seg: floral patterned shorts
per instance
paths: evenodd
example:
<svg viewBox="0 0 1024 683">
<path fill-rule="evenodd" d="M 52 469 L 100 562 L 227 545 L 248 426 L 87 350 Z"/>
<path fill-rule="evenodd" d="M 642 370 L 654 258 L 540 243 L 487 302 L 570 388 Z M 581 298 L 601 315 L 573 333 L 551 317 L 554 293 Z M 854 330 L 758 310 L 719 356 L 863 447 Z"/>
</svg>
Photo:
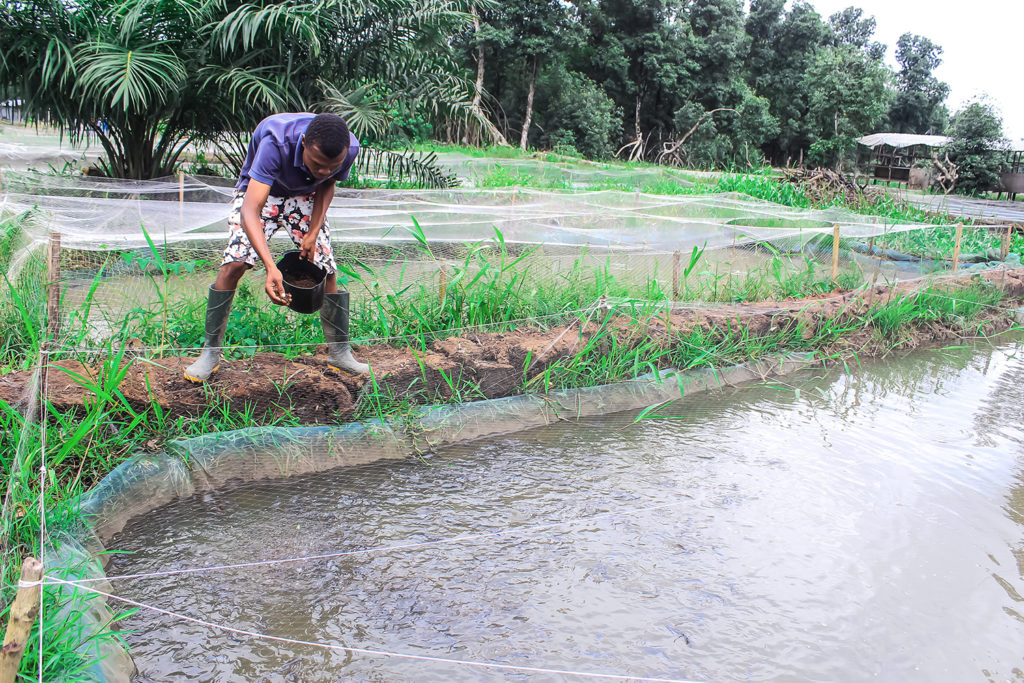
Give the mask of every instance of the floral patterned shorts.
<svg viewBox="0 0 1024 683">
<path fill-rule="evenodd" d="M 302 196 L 286 197 L 269 196 L 261 212 L 261 217 L 267 242 L 282 227 L 286 228 L 294 244 L 298 247 L 304 235 L 308 232 L 314 203 L 314 193 Z M 240 211 L 245 197 L 245 191 L 236 190 L 228 219 L 229 241 L 224 253 L 221 265 L 236 262 L 243 262 L 255 267 L 259 257 L 241 225 Z M 331 274 L 336 273 L 337 268 L 330 239 L 329 225 L 326 216 L 318 235 L 314 263 Z"/>
</svg>

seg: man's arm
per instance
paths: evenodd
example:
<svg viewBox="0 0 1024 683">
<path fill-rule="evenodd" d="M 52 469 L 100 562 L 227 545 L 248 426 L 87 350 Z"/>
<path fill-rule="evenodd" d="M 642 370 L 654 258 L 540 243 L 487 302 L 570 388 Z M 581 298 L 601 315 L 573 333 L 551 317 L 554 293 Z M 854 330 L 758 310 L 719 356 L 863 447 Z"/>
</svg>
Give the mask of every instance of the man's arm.
<svg viewBox="0 0 1024 683">
<path fill-rule="evenodd" d="M 310 227 L 300 244 L 300 256 L 312 262 L 314 261 L 318 236 L 335 191 L 335 181 L 331 179 L 319 186 L 315 192 L 313 209 L 310 220 Z"/>
<path fill-rule="evenodd" d="M 286 306 L 289 302 L 289 298 L 284 291 L 283 278 L 272 257 L 266 239 L 260 215 L 269 195 L 271 186 L 262 182 L 250 178 L 240 212 L 241 225 L 250 242 L 265 266 L 267 273 L 265 289 L 270 299 L 277 304 Z"/>
</svg>

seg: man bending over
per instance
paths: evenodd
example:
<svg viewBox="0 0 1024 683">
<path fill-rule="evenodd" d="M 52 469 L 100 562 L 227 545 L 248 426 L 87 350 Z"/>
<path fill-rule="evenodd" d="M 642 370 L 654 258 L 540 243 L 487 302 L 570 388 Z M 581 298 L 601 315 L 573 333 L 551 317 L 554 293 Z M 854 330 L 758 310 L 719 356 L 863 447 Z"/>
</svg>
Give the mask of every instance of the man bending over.
<svg viewBox="0 0 1024 683">
<path fill-rule="evenodd" d="M 204 347 L 198 360 L 185 370 L 185 378 L 197 382 L 206 381 L 219 366 L 225 329 L 235 290 L 245 272 L 261 260 L 266 268 L 265 292 L 274 303 L 285 306 L 289 301 L 284 289 L 282 275 L 270 253 L 267 240 L 280 228 L 286 229 L 302 257 L 327 271 L 324 302 L 320 312 L 323 331 L 329 350 L 328 363 L 332 368 L 357 374 L 367 372 L 369 367 L 352 356 L 349 335 L 349 292 L 337 291 L 336 268 L 326 214 L 334 194 L 335 182 L 347 179 L 359 149 L 359 143 L 342 118 L 333 114 L 287 113 L 267 117 L 255 129 L 239 176 L 228 221 L 229 239 L 216 280 L 209 289 Z"/>
</svg>

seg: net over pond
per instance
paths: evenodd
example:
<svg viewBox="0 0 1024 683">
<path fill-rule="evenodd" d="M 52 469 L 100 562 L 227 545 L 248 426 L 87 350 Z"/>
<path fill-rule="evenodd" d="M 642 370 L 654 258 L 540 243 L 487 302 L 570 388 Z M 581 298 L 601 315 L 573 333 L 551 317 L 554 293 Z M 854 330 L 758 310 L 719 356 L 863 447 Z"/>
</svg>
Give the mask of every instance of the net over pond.
<svg viewBox="0 0 1024 683">
<path fill-rule="evenodd" d="M 789 376 L 784 383 L 731 391 L 663 408 L 661 420 L 622 415 L 555 426 L 427 454 L 423 459 L 368 466 L 207 494 L 165 508 L 131 524 L 117 537 L 108 573 L 115 594 L 147 606 L 124 622 L 143 680 L 251 681 L 256 680 L 574 680 L 567 672 L 688 680 L 1004 680 L 1021 667 L 1024 512 L 1024 362 L 1015 343 L 996 348 L 926 351 L 848 374 Z"/>
<path fill-rule="evenodd" d="M 953 226 L 896 224 L 846 211 L 794 209 L 734 194 L 656 195 L 636 192 L 459 188 L 444 190 L 339 190 L 328 213 L 341 287 L 350 291 L 350 332 L 359 360 L 371 363 L 375 376 L 356 378 L 332 371 L 324 359 L 321 317 L 284 310 L 266 299 L 260 270 L 245 277 L 233 299 L 223 341 L 225 363 L 203 387 L 184 379 L 204 341 L 209 288 L 221 263 L 232 182 L 194 175 L 149 182 L 22 173 L 5 173 L 0 264 L 13 294 L 0 302 L 0 315 L 51 335 L 46 358 L 58 364 L 46 391 L 60 409 L 88 404 L 94 382 L 122 378 L 120 404 L 146 409 L 153 403 L 171 420 L 223 413 L 227 425 L 338 423 L 375 415 L 382 404 L 459 402 L 610 382 L 657 370 L 737 362 L 738 357 L 707 352 L 723 336 L 772 341 L 780 330 L 799 333 L 797 347 L 844 313 L 852 299 L 875 300 L 875 285 L 886 289 L 885 301 L 906 281 L 940 277 L 954 271 L 973 273 L 1002 267 L 1001 233 L 976 226 L 956 240 Z M 11 348 L 38 349 L 42 335 L 28 328 Z M 270 243 L 274 258 L 293 245 L 282 229 Z M 0 397 L 9 401 L 13 391 L 0 380 Z"/>
<path fill-rule="evenodd" d="M 795 209 L 735 194 L 655 195 L 617 190 L 591 191 L 457 188 L 446 190 L 339 190 L 327 214 L 343 281 L 353 294 L 356 337 L 389 338 L 395 331 L 383 323 L 360 331 L 360 320 L 376 311 L 397 307 L 431 310 L 445 297 L 489 285 L 511 303 L 503 313 L 460 322 L 475 324 L 560 314 L 559 324 L 572 321 L 603 297 L 603 304 L 697 304 L 791 298 L 949 273 L 956 262 L 961 270 L 990 267 L 1007 256 L 1001 232 L 977 226 L 965 231 L 957 251 L 954 226 L 902 224 L 838 209 L 816 210 Z M 58 314 L 68 323 L 64 341 L 77 347 L 121 329 L 150 347 L 158 344 L 139 329 L 159 316 L 162 346 L 193 349 L 202 337 L 165 324 L 180 308 L 200 305 L 221 262 L 232 183 L 223 179 L 189 176 L 152 181 L 131 181 L 9 172 L 3 178 L 4 245 L 0 266 L 12 284 L 27 291 L 38 286 L 48 249 L 57 248 L 55 276 L 63 289 Z M 283 229 L 270 243 L 275 256 L 292 246 Z M 259 346 L 264 340 L 249 335 L 247 346 Z M 462 327 L 454 319 L 446 327 Z"/>
</svg>

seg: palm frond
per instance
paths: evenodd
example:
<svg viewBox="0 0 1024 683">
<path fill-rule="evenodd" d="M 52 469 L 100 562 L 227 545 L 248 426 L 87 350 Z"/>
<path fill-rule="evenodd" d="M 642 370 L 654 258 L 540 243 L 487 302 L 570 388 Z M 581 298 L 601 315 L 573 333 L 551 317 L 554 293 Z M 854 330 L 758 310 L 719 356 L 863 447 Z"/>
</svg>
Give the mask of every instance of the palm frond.
<svg viewBox="0 0 1024 683">
<path fill-rule="evenodd" d="M 120 41 L 128 43 L 133 38 L 144 35 L 151 40 L 159 38 L 166 40 L 173 34 L 192 29 L 208 21 L 210 4 L 205 0 L 176 0 L 172 4 L 162 0 L 122 0 L 121 4 L 115 8 L 116 19 L 120 24 L 118 35 Z"/>
<path fill-rule="evenodd" d="M 248 50 L 263 40 L 270 42 L 290 41 L 303 43 L 315 54 L 319 52 L 321 43 L 317 28 L 318 19 L 313 5 L 305 3 L 283 3 L 263 7 L 247 4 L 241 5 L 217 23 L 212 34 L 213 40 L 219 42 L 221 51 L 226 52 L 239 49 Z"/>
<path fill-rule="evenodd" d="M 232 109 L 240 108 L 240 102 L 249 105 L 256 105 L 271 111 L 282 111 L 287 109 L 289 105 L 297 101 L 298 97 L 294 90 L 289 88 L 280 70 L 273 67 L 251 68 L 226 68 L 218 66 L 210 66 L 201 70 L 200 75 L 203 79 L 201 87 L 203 90 L 213 84 L 222 89 L 232 100 Z"/>
<path fill-rule="evenodd" d="M 383 109 L 384 103 L 379 97 L 374 96 L 372 90 L 374 84 L 365 84 L 345 93 L 329 83 L 319 81 L 325 92 L 325 97 L 317 108 L 337 114 L 346 120 L 349 126 L 358 137 L 370 135 L 379 136 L 388 128 L 389 120 Z"/>
<path fill-rule="evenodd" d="M 143 110 L 167 100 L 168 95 L 177 91 L 179 86 L 187 77 L 183 64 L 174 54 L 160 50 L 160 45 L 155 43 L 132 49 L 105 41 L 90 41 L 78 47 L 75 53 L 75 60 L 80 67 L 79 80 L 76 87 L 83 95 L 109 101 L 110 107 L 120 107 L 122 111 Z"/>
<path fill-rule="evenodd" d="M 63 88 L 76 74 L 75 62 L 71 48 L 65 43 L 52 36 L 46 47 L 41 67 L 41 76 L 44 81 L 54 82 Z"/>
</svg>

